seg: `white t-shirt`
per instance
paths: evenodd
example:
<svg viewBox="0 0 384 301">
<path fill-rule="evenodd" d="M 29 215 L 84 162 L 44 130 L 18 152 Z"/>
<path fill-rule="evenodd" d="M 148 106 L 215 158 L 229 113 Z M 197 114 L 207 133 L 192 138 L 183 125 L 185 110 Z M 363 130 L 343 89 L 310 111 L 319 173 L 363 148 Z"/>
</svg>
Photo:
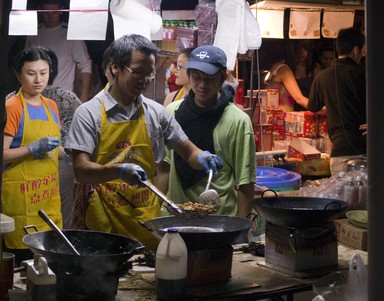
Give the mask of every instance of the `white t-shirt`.
<svg viewBox="0 0 384 301">
<path fill-rule="evenodd" d="M 67 24 L 63 22 L 60 26 L 53 28 L 46 28 L 41 24 L 39 27 L 37 36 L 28 36 L 26 41 L 25 48 L 28 48 L 32 46 L 44 46 L 54 51 L 58 59 L 58 74 L 51 87 L 59 87 L 65 90 L 73 91 L 76 67 L 81 70 L 81 73 L 91 73 L 92 69 L 92 62 L 90 58 L 84 41 L 80 40 L 67 40 Z"/>
</svg>

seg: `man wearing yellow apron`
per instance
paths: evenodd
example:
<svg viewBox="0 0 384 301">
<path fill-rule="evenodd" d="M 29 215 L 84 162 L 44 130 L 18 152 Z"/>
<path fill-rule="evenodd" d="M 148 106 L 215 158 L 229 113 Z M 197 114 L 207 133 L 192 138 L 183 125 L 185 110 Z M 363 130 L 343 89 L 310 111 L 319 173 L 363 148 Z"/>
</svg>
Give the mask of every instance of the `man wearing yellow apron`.
<svg viewBox="0 0 384 301">
<path fill-rule="evenodd" d="M 160 207 L 157 196 L 141 184 L 143 180 L 154 180 L 156 165 L 164 158 L 166 145 L 174 149 L 197 170 L 212 168 L 216 174 L 222 166 L 221 158 L 206 151 L 202 151 L 191 142 L 182 130 L 180 126 L 161 104 L 147 98 L 141 94 L 155 76 L 157 48 L 150 40 L 139 35 L 122 36 L 112 43 L 108 51 L 108 56 L 103 59 L 110 61 L 110 70 L 114 78 L 108 89 L 102 91 L 91 100 L 81 105 L 75 113 L 65 147 L 72 152 L 75 175 L 81 184 L 76 192 L 72 228 L 86 227 L 93 230 L 117 233 L 128 236 L 141 242 L 149 249 L 155 249 L 158 242 L 151 233 L 139 226 L 138 221 L 146 221 L 160 215 Z"/>
</svg>

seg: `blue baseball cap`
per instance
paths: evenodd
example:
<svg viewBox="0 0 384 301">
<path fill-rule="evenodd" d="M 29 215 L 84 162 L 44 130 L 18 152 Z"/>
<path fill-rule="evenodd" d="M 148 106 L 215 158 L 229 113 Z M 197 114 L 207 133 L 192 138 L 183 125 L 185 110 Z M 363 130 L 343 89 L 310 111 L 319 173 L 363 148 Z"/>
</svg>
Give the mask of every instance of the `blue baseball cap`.
<svg viewBox="0 0 384 301">
<path fill-rule="evenodd" d="M 203 72 L 207 74 L 212 75 L 216 73 L 220 70 L 226 71 L 226 67 L 227 61 L 226 55 L 223 50 L 215 46 L 208 45 L 206 46 L 202 46 L 198 47 L 191 52 L 188 62 L 185 67 L 187 69 L 195 69 Z"/>
</svg>

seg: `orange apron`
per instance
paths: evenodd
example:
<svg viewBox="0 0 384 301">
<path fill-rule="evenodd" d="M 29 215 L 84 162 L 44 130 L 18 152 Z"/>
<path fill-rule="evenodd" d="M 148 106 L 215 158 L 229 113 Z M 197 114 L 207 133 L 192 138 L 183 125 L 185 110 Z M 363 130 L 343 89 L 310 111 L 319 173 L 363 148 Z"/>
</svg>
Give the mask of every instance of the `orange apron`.
<svg viewBox="0 0 384 301">
<path fill-rule="evenodd" d="M 138 187 L 129 185 L 120 179 L 117 179 L 106 183 L 94 185 L 94 190 L 87 209 L 85 219 L 86 226 L 91 230 L 116 233 L 130 237 L 141 242 L 149 249 L 156 249 L 158 241 L 150 232 L 139 225 L 137 221 L 145 221 L 160 216 L 160 207 L 157 196 L 145 187 Z M 138 120 L 133 120 L 115 123 L 109 123 L 103 101 L 102 105 L 100 139 L 96 154 L 95 161 L 100 164 L 105 165 L 121 163 L 134 163 L 142 167 L 146 172 L 149 178 L 152 179 L 155 172 L 155 162 L 144 118 L 144 112 L 143 107 L 140 107 L 138 113 Z"/>
<path fill-rule="evenodd" d="M 62 224 L 61 207 L 59 189 L 58 156 L 58 147 L 45 155 L 43 159 L 35 159 L 31 156 L 21 161 L 12 163 L 3 173 L 2 196 L 2 203 L 3 213 L 15 219 L 15 231 L 5 235 L 6 248 L 25 249 L 22 239 L 25 235 L 23 227 L 27 225 L 35 225 L 39 231 L 52 229 L 38 216 L 37 212 L 41 209 L 45 211 L 56 224 L 61 228 Z M 40 95 L 48 120 L 31 120 L 29 116 L 27 106 L 21 90 L 20 89 L 19 95 L 21 99 L 24 113 L 24 128 L 21 146 L 24 146 L 43 137 L 47 136 L 60 137 L 60 131 L 44 98 Z"/>
</svg>

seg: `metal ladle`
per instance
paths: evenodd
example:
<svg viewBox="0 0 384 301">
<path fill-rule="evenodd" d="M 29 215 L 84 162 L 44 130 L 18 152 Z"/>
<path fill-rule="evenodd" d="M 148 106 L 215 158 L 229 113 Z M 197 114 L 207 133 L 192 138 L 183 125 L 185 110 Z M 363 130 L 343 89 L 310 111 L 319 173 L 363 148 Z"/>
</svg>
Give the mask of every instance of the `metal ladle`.
<svg viewBox="0 0 384 301">
<path fill-rule="evenodd" d="M 73 253 L 79 256 L 80 256 L 80 254 L 77 250 L 64 234 L 57 226 L 49 217 L 43 210 L 39 210 L 38 213 L 38 214 L 50 227 L 64 242 L 71 250 Z"/>
<path fill-rule="evenodd" d="M 164 201 L 165 201 L 167 205 L 165 207 L 170 214 L 177 215 L 182 217 L 186 219 L 197 218 L 202 218 L 209 214 L 209 212 L 199 211 L 186 210 L 181 208 L 169 199 L 168 199 L 166 195 L 160 191 L 157 187 L 148 181 L 143 181 L 141 182 L 157 195 Z"/>
<path fill-rule="evenodd" d="M 172 211 L 176 211 L 177 213 L 182 215 L 183 214 L 183 210 L 173 202 L 167 198 L 167 196 L 160 191 L 157 187 L 150 182 L 148 181 L 143 181 L 141 182 L 151 190 L 164 201 L 166 202 L 168 207 L 166 208 L 172 208 Z"/>
<path fill-rule="evenodd" d="M 208 180 L 205 191 L 200 194 L 198 200 L 199 203 L 207 205 L 215 205 L 219 200 L 219 196 L 216 190 L 212 189 L 209 189 L 209 187 L 211 183 L 213 175 L 213 170 L 211 169 L 210 168 L 208 176 Z"/>
</svg>

